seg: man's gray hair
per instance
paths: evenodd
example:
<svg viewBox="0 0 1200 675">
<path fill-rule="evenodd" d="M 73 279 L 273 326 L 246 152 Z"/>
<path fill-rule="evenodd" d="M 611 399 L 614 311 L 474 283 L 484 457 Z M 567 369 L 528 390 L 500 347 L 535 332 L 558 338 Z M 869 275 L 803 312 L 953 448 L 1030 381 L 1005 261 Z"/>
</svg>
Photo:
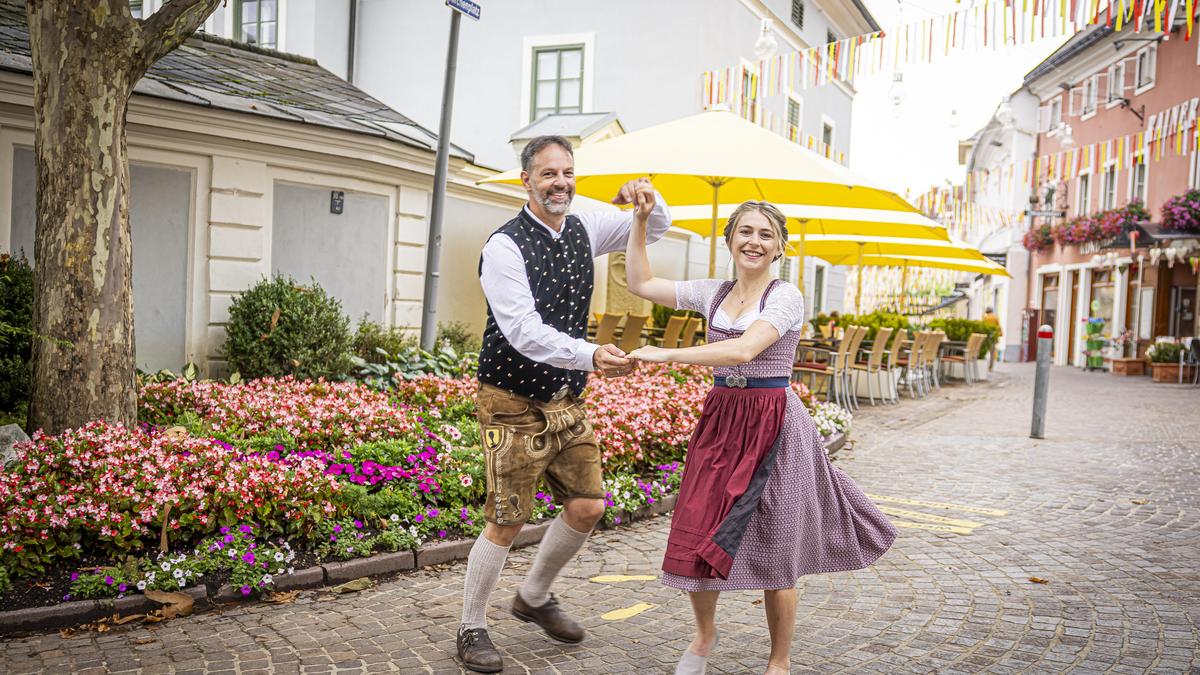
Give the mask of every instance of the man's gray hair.
<svg viewBox="0 0 1200 675">
<path fill-rule="evenodd" d="M 521 153 L 521 165 L 523 171 L 529 172 L 532 166 L 532 162 L 535 155 L 545 148 L 551 145 L 557 145 L 563 148 L 573 159 L 573 149 L 570 143 L 565 137 L 558 135 L 544 135 L 533 138 L 524 148 Z"/>
</svg>

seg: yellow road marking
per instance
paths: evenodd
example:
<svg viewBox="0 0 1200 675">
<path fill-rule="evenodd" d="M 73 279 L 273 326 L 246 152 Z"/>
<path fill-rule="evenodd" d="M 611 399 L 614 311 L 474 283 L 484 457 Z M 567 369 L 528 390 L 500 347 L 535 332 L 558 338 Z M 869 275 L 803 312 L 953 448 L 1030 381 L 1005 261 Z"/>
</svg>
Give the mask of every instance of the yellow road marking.
<svg viewBox="0 0 1200 675">
<path fill-rule="evenodd" d="M 1008 511 L 978 507 L 973 507 L 949 503 L 919 500 L 870 494 L 865 495 L 874 501 L 886 502 L 916 506 L 921 506 L 956 510 L 971 513 L 995 516 L 1004 516 L 1008 515 Z"/>
<path fill-rule="evenodd" d="M 649 603 L 639 603 L 639 604 L 629 607 L 608 612 L 602 615 L 601 618 L 608 621 L 613 621 L 624 620 L 640 614 L 657 606 Z"/>
<path fill-rule="evenodd" d="M 884 513 L 888 515 L 911 519 L 967 528 L 975 528 L 983 526 L 986 523 L 962 519 L 957 519 L 928 514 L 920 512 L 886 506 L 877 507 Z"/>
<path fill-rule="evenodd" d="M 651 581 L 657 579 L 657 576 L 651 575 L 601 575 L 589 579 L 590 581 L 598 583 L 617 583 L 629 581 Z"/>
<path fill-rule="evenodd" d="M 904 521 L 891 521 L 897 527 L 911 529 L 919 529 L 940 532 L 946 532 L 967 535 L 972 534 L 973 530 L 968 528 L 929 523 L 915 523 Z"/>
</svg>

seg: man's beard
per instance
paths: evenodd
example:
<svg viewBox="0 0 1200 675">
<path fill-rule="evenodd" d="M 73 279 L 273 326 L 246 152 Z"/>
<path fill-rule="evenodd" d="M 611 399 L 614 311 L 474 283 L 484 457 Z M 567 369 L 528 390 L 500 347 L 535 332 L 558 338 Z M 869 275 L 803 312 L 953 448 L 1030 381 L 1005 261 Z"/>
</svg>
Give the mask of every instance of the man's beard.
<svg viewBox="0 0 1200 675">
<path fill-rule="evenodd" d="M 573 187 L 563 191 L 559 191 L 540 192 L 536 188 L 533 190 L 535 199 L 547 213 L 554 215 L 564 215 L 569 211 L 574 195 Z M 556 203 L 551 200 L 552 195 L 560 194 L 563 192 L 567 195 L 567 200 L 562 203 Z"/>
</svg>

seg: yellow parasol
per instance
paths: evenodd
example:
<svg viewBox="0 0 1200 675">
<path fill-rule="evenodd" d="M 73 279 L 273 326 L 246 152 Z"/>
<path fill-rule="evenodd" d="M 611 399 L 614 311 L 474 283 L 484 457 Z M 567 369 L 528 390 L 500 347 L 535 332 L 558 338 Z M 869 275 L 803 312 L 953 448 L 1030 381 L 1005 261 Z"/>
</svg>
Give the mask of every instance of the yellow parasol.
<svg viewBox="0 0 1200 675">
<path fill-rule="evenodd" d="M 648 176 L 672 208 L 690 205 L 710 205 L 709 275 L 714 277 L 720 204 L 734 204 L 749 200 L 764 200 L 776 203 L 913 212 L 918 211 L 898 195 L 873 185 L 842 166 L 771 132 L 726 111 L 711 111 L 664 123 L 576 149 L 575 154 L 576 193 L 601 200 L 609 200 L 627 180 Z M 513 169 L 479 182 L 520 183 L 520 169 Z"/>
</svg>

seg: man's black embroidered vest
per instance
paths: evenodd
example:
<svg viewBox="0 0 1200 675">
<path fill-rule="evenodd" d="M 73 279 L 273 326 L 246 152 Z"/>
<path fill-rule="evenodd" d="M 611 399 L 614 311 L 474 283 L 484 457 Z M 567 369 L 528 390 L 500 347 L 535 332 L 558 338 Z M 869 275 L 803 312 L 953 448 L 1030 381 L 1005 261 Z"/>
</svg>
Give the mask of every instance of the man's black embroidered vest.
<svg viewBox="0 0 1200 675">
<path fill-rule="evenodd" d="M 586 230 L 573 214 L 566 217 L 560 238 L 555 239 L 546 228 L 533 220 L 523 208 L 518 216 L 493 233 L 507 235 L 515 242 L 522 255 L 536 310 L 545 324 L 575 338 L 586 338 L 587 321 L 594 285 L 594 272 L 591 246 Z M 564 385 L 576 396 L 586 387 L 588 371 L 560 368 L 533 361 L 517 352 L 499 329 L 489 304 L 478 371 L 479 381 L 540 401 L 550 401 Z M 482 273 L 482 258 L 478 269 Z"/>
</svg>

